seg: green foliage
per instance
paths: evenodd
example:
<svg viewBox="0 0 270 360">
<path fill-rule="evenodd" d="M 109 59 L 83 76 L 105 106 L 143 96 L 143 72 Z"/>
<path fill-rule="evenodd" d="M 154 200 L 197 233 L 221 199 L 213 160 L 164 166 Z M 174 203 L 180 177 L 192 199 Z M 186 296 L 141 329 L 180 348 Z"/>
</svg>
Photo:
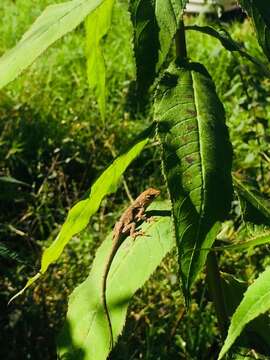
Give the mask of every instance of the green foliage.
<svg viewBox="0 0 270 360">
<path fill-rule="evenodd" d="M 71 31 L 80 24 L 86 16 L 97 8 L 102 2 L 102 0 L 75 0 L 57 5 L 49 6 L 23 36 L 16 46 L 0 58 L 0 73 L 2 74 L 0 80 L 0 88 L 1 88 L 13 80 L 35 60 L 41 54 L 51 45 L 57 40 L 67 33 Z M 24 56 L 26 52 L 28 56 Z"/>
<path fill-rule="evenodd" d="M 39 272 L 28 280 L 24 288 L 12 297 L 11 301 L 21 294 L 38 279 L 41 275 L 45 273 L 50 265 L 57 260 L 63 251 L 64 248 L 72 237 L 82 231 L 88 224 L 91 217 L 98 209 L 103 198 L 107 195 L 116 191 L 120 178 L 128 166 L 140 153 L 148 141 L 152 131 L 152 126 L 139 136 L 139 140 L 125 153 L 120 156 L 102 173 L 89 190 L 89 195 L 84 199 L 75 204 L 69 211 L 67 218 L 62 227 L 57 237 L 50 246 L 50 247 L 44 250 L 41 260 L 41 267 Z"/>
<path fill-rule="evenodd" d="M 270 225 L 270 213 L 269 198 L 261 194 L 251 182 L 245 179 L 241 180 L 234 176 L 233 180 L 235 185 L 235 188 L 240 198 L 243 198 L 245 202 L 242 206 L 244 207 L 243 211 L 243 215 L 246 221 L 251 220 L 256 223 L 256 214 L 259 221 L 267 225 Z M 252 210 L 252 214 L 247 214 L 251 212 Z"/>
<path fill-rule="evenodd" d="M 255 28 L 258 40 L 265 54 L 270 61 L 270 12 L 269 5 L 266 1 L 254 0 L 256 1 L 248 0 L 240 0 L 241 6 L 247 11 L 248 15 L 252 18 Z"/>
<path fill-rule="evenodd" d="M 230 35 L 224 28 L 220 28 L 216 30 L 215 28 L 208 26 L 199 26 L 195 25 L 193 26 L 188 26 L 187 25 L 186 30 L 193 30 L 202 32 L 218 39 L 220 42 L 224 47 L 226 49 L 232 52 L 237 51 L 239 54 L 252 62 L 260 68 L 261 68 L 264 74 L 269 77 L 270 75 L 270 71 L 267 66 L 266 66 L 255 57 L 252 56 L 247 52 L 242 49 L 242 46 L 233 40 Z"/>
<path fill-rule="evenodd" d="M 234 168 L 238 174 L 251 176 L 259 185 L 257 190 L 238 178 L 233 182 L 237 192 L 230 215 L 230 225 L 224 224 L 221 239 L 226 245 L 213 248 L 222 251 L 219 258 L 220 265 L 251 279 L 268 264 L 263 249 L 255 246 L 269 243 L 269 212 L 266 194 L 269 190 L 269 137 L 268 120 L 270 112 L 268 101 L 269 83 L 260 76 L 269 73 L 268 66 L 256 47 L 247 21 L 239 29 L 235 23 L 225 30 L 217 26 L 189 26 L 184 29 L 206 32 L 209 38 L 177 27 L 186 1 L 132 1 L 130 9 L 133 23 L 135 57 L 140 101 L 145 102 L 145 94 L 152 84 L 159 83 L 154 109 L 163 150 L 163 166 L 168 187 L 173 207 L 173 217 L 185 297 L 191 298 L 189 315 L 182 319 L 183 304 L 170 294 L 179 282 L 176 278 L 163 288 L 157 274 L 154 286 L 158 295 L 145 295 L 143 303 L 133 305 L 137 312 L 132 312 L 127 324 L 127 333 L 119 340 L 123 351 L 115 349 L 111 356 L 118 359 L 135 357 L 148 359 L 181 357 L 193 359 L 213 357 L 220 345 L 217 325 L 210 302 L 211 290 L 206 291 L 204 275 L 201 271 L 220 228 L 220 223 L 229 213 L 231 197 L 231 150 L 225 125 L 223 108 L 216 94 L 212 79 L 202 65 L 187 61 L 175 62 L 173 40 L 176 32 L 176 45 L 184 50 L 184 39 L 187 32 L 188 58 L 197 58 L 206 65 L 217 86 L 217 91 L 229 114 L 230 133 L 235 151 Z M 87 89 L 84 52 L 84 34 L 82 26 L 64 39 L 60 50 L 56 46 L 37 62 L 27 74 L 0 94 L 3 106 L 0 115 L 1 201 L 13 203 L 16 220 L 6 217 L 2 233 L 10 233 L 26 243 L 44 245 L 37 239 L 44 238 L 64 219 L 65 209 L 78 199 L 115 155 L 115 149 L 123 149 L 145 126 L 144 122 L 129 120 L 127 97 L 132 100 L 132 83 L 134 72 L 131 45 L 131 25 L 126 5 L 116 3 L 112 24 L 112 31 L 108 33 L 112 2 L 85 1 L 64 3 L 47 8 L 14 49 L 3 56 L 0 65 L 6 71 L 2 85 L 14 78 L 53 42 L 75 27 L 90 13 L 87 23 L 88 71 L 91 93 Z M 103 239 L 114 219 L 113 210 L 120 194 L 101 203 L 108 193 L 113 192 L 128 164 L 138 153 L 142 155 L 125 175 L 125 191 L 136 194 L 149 183 L 161 183 L 159 160 L 162 146 L 153 142 L 145 147 L 149 134 L 137 143 L 138 147 L 126 163 L 121 156 L 100 177 L 82 201 L 72 208 L 56 240 L 43 254 L 41 270 L 47 274 L 33 293 L 33 300 L 40 304 L 46 317 L 46 307 L 52 309 L 59 329 L 63 312 L 63 302 L 72 287 L 84 279 L 98 239 Z M 100 300 L 101 270 L 110 245 L 108 240 L 101 245 L 88 279 L 77 288 L 71 297 L 67 322 L 60 338 L 60 353 L 70 352 L 75 358 L 84 358 L 95 348 L 84 339 L 94 339 L 95 344 L 100 344 L 103 358 L 108 355 L 108 330 Z M 128 301 L 148 278 L 172 243 L 167 213 L 161 213 L 157 224 L 141 225 L 152 230 L 166 222 L 166 235 L 159 237 L 162 248 L 156 245 L 155 235 L 132 245 L 128 239 L 119 253 L 108 294 L 115 334 L 121 334 L 127 311 L 127 302 L 120 301 L 127 295 Z M 264 4 L 243 0 L 242 4 L 253 18 L 260 43 L 269 56 L 269 13 Z M 252 339 L 262 335 L 266 319 L 259 317 L 250 337 L 245 330 L 237 345 L 263 352 L 263 346 L 254 347 Z M 241 301 L 242 285 L 228 277 L 222 301 L 238 296 L 227 315 L 231 316 Z M 18 288 L 23 276 L 18 267 L 17 272 L 7 271 L 8 276 L 18 277 L 13 286 L 4 278 L 6 289 Z M 77 233 L 86 227 L 94 211 L 91 241 L 84 234 L 80 240 Z M 106 113 L 110 119 L 103 128 L 98 118 L 98 111 L 104 116 L 106 95 Z M 47 268 L 62 252 L 64 247 L 74 234 L 76 235 L 56 264 Z M 61 311 L 59 317 L 50 294 L 55 291 Z M 253 299 L 263 294 L 263 288 L 254 286 Z M 260 301 L 254 304 L 253 318 L 260 313 Z M 248 249 L 250 256 L 246 269 L 243 250 Z M 140 272 L 130 271 L 134 263 L 141 263 Z M 149 242 L 156 257 L 147 256 Z M 14 43 L 15 37 L 11 29 L 8 44 Z M 137 285 L 129 288 L 130 279 L 136 279 Z M 160 304 L 159 315 L 154 311 L 156 301 Z M 146 313 L 153 312 L 153 327 Z M 166 264 L 161 272 L 170 278 Z M 168 343 L 165 332 L 171 345 L 162 346 L 161 339 Z M 178 273 L 174 262 L 172 279 Z M 146 349 L 140 350 L 135 336 Z M 127 247 L 132 250 L 126 258 L 124 252 Z M 92 282 L 96 269 L 99 280 Z M 22 51 L 31 54 L 22 60 Z M 213 298 L 215 306 L 219 320 L 217 300 Z M 93 322 L 89 318 L 93 312 L 97 315 Z M 100 49 L 106 33 L 106 46 Z M 94 100 L 93 92 L 98 99 L 99 110 Z M 120 275 L 123 263 L 128 269 Z M 18 30 L 23 33 L 27 20 Z M 26 232 L 20 227 L 27 220 Z M 164 68 L 170 60 L 171 64 L 164 74 Z M 134 257 L 134 262 L 128 263 L 129 255 Z M 217 276 L 217 290 L 222 280 Z M 79 5 L 76 11 L 70 11 L 75 4 Z M 184 121 L 192 122 L 192 130 Z M 200 304 L 194 312 L 195 300 Z M 106 84 L 103 55 L 106 63 Z M 63 14 L 62 22 L 55 21 Z M 245 324 L 245 318 L 241 322 L 241 330 Z M 45 27 L 38 29 L 44 20 Z M 34 250 L 31 258 L 37 259 Z M 30 346 L 36 342 L 28 339 Z M 142 247 L 139 256 L 136 249 Z M 240 357 L 235 350 L 234 358 Z M 175 260 L 174 254 L 167 258 Z M 226 31 L 230 28 L 233 37 Z M 4 260 L 12 261 L 12 256 Z"/>
<path fill-rule="evenodd" d="M 173 215 L 176 237 L 179 249 L 179 260 L 183 289 L 187 302 L 189 301 L 191 285 L 204 264 L 201 257 L 206 258 L 205 252 L 201 253 L 200 248 L 211 247 L 218 229 L 212 234 L 210 230 L 217 221 L 222 221 L 227 216 L 230 206 L 232 188 L 230 175 L 231 165 L 231 147 L 229 142 L 227 129 L 225 125 L 223 108 L 215 92 L 214 84 L 204 68 L 197 64 L 191 63 L 176 63 L 171 66 L 160 81 L 155 103 L 155 118 L 158 122 L 158 131 L 163 149 L 163 161 L 164 171 L 167 181 L 173 208 Z M 218 203 L 214 200 L 219 197 Z"/>
<path fill-rule="evenodd" d="M 252 238 L 245 239 L 245 240 L 246 241 L 235 244 L 229 245 L 225 245 L 221 247 L 214 247 L 213 250 L 219 250 L 223 251 L 230 250 L 237 250 L 246 251 L 256 246 L 268 244 L 270 243 L 270 231 L 266 229 L 260 234 L 258 234 Z"/>
<path fill-rule="evenodd" d="M 240 304 L 237 308 L 232 317 L 227 337 L 223 346 L 220 352 L 218 359 L 222 359 L 226 353 L 231 347 L 243 329 L 249 322 L 257 317 L 261 314 L 265 313 L 270 307 L 269 287 L 270 281 L 270 268 L 268 268 L 255 280 L 253 284 L 249 286 L 248 290 L 245 292 L 244 297 Z"/>
<path fill-rule="evenodd" d="M 101 43 L 104 36 L 108 33 L 111 23 L 111 19 L 114 2 L 114 0 L 105 0 L 99 7 L 88 16 L 85 22 L 86 32 L 86 45 L 87 67 L 87 71 L 89 86 L 95 91 L 97 98 L 101 115 L 103 122 L 105 119 L 106 95 L 106 78 L 105 63 Z"/>
<path fill-rule="evenodd" d="M 19 263 L 23 263 L 25 262 L 18 253 L 12 250 L 7 246 L 3 243 L 0 242 L 0 257 L 7 259 L 14 260 Z"/>
<path fill-rule="evenodd" d="M 131 238 L 127 238 L 119 250 L 111 268 L 108 285 L 107 299 L 111 317 L 115 339 L 120 335 L 124 326 L 128 304 L 137 289 L 141 287 L 153 272 L 163 258 L 174 246 L 174 241 L 170 232 L 170 213 L 168 203 L 157 202 L 148 210 L 154 217 L 152 222 L 143 225 L 142 230 L 146 235 L 139 237 L 135 241 Z M 58 339 L 58 351 L 60 358 L 78 359 L 97 360 L 106 359 L 110 350 L 110 335 L 107 322 L 101 300 L 102 282 L 105 263 L 111 249 L 112 233 L 102 244 L 98 250 L 89 276 L 70 296 L 67 318 L 64 328 Z M 123 286 L 119 284 L 128 284 L 128 286 Z M 167 216 L 161 215 L 167 212 Z"/>
<path fill-rule="evenodd" d="M 270 343 L 268 335 L 270 328 L 270 323 L 267 314 L 261 316 L 256 318 L 247 325 L 239 338 L 237 343 L 238 347 L 235 349 L 236 354 L 239 350 L 239 346 L 242 346 L 242 348 L 249 346 L 256 350 L 262 354 L 268 354 L 270 350 Z M 244 294 L 248 287 L 248 283 L 240 280 L 235 277 L 231 275 L 226 273 L 222 273 L 222 288 L 224 293 L 224 297 L 226 305 L 226 310 L 229 317 L 231 317 L 243 299 Z"/>
<path fill-rule="evenodd" d="M 137 78 L 138 94 L 141 94 L 138 100 L 142 102 L 146 100 L 144 98 L 148 89 L 152 84 L 167 56 L 174 36 L 176 32 L 180 15 L 183 9 L 183 5 L 182 3 L 169 0 L 150 0 L 132 0 L 130 8 L 134 31 L 134 46 L 137 74 Z"/>
</svg>

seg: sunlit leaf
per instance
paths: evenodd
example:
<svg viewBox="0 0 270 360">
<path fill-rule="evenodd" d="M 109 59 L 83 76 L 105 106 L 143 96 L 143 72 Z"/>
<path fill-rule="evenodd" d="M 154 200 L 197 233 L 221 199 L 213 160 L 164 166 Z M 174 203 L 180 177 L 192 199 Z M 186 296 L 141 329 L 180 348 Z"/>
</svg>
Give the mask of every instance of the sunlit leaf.
<svg viewBox="0 0 270 360">
<path fill-rule="evenodd" d="M 112 12 L 114 0 L 105 0 L 102 4 L 88 16 L 85 23 L 86 31 L 86 45 L 87 67 L 87 73 L 89 86 L 94 90 L 98 101 L 99 108 L 103 122 L 105 118 L 106 92 L 106 74 L 105 63 L 101 44 L 102 40 L 109 30 L 111 23 Z"/>
<path fill-rule="evenodd" d="M 130 237 L 126 239 L 119 249 L 113 263 L 108 277 L 107 294 L 107 300 L 110 313 L 115 341 L 122 331 L 124 326 L 129 301 L 137 290 L 146 282 L 168 252 L 174 247 L 175 243 L 171 231 L 171 222 L 169 204 L 162 202 L 155 202 L 150 208 L 149 214 L 154 217 L 154 221 L 143 223 L 142 230 L 146 235 L 138 237 L 134 240 Z M 112 233 L 103 243 L 98 250 L 88 278 L 74 290 L 70 297 L 66 322 L 58 340 L 58 354 L 60 359 L 105 360 L 110 352 L 110 334 L 102 303 L 102 280 L 106 261 L 112 247 Z"/>
<path fill-rule="evenodd" d="M 14 48 L 5 53 L 0 59 L 0 88 L 1 88 L 13 80 L 35 60 L 40 55 L 51 45 L 67 33 L 71 31 L 81 23 L 88 14 L 95 10 L 98 6 L 102 4 L 103 0 L 74 0 L 55 5 L 48 6 L 24 35 Z"/>
<path fill-rule="evenodd" d="M 107 195 L 116 191 L 118 185 L 122 175 L 131 162 L 139 155 L 148 141 L 149 137 L 152 133 L 154 126 L 150 126 L 147 130 L 142 133 L 138 138 L 139 139 L 127 152 L 115 159 L 113 163 L 102 173 L 89 190 L 89 195 L 84 199 L 75 204 L 69 211 L 67 218 L 62 227 L 57 237 L 51 245 L 42 254 L 40 271 L 33 277 L 29 279 L 25 287 L 13 297 L 10 301 L 14 300 L 19 295 L 43 274 L 44 274 L 49 266 L 58 259 L 66 245 L 72 237 L 82 231 L 88 224 L 91 217 L 98 209 L 103 198 Z"/>
<path fill-rule="evenodd" d="M 171 65 L 160 81 L 155 103 L 155 118 L 158 123 L 158 131 L 163 149 L 163 167 L 173 207 L 173 215 L 176 238 L 178 245 L 179 260 L 183 290 L 188 303 L 191 287 L 206 258 L 206 251 L 199 251 L 203 248 L 210 248 L 215 239 L 218 226 L 218 221 L 222 221 L 227 215 L 230 208 L 232 194 L 231 173 L 231 165 L 232 153 L 225 121 L 223 107 L 216 94 L 214 85 L 207 71 L 199 64 L 183 62 Z"/>
</svg>

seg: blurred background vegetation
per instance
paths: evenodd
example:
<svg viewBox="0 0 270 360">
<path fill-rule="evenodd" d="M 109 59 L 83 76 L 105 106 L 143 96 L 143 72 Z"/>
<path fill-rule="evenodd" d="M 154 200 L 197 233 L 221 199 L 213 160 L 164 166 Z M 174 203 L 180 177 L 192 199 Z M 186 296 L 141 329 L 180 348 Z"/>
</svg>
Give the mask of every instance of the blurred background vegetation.
<svg viewBox="0 0 270 360">
<path fill-rule="evenodd" d="M 105 200 L 85 232 L 71 241 L 58 263 L 52 266 L 38 285 L 7 307 L 7 300 L 23 286 L 27 278 L 38 270 L 41 251 L 53 240 L 72 204 L 82 196 L 94 180 L 105 168 L 151 120 L 151 114 L 144 116 L 135 113 L 134 87 L 135 71 L 132 51 L 131 28 L 126 1 L 116 3 L 111 31 L 105 40 L 105 54 L 108 84 L 108 102 L 106 122 L 102 124 L 95 99 L 87 84 L 85 52 L 85 33 L 83 25 L 55 44 L 22 76 L 0 92 L 0 334 L 0 358 L 9 360 L 22 359 L 48 360 L 55 359 L 55 338 L 63 322 L 69 294 L 88 274 L 96 250 L 129 200 L 122 185 L 116 194 Z M 136 295 L 131 305 L 125 331 L 110 359 L 215 359 L 220 343 L 213 307 L 202 275 L 197 284 L 189 315 L 185 315 L 176 277 L 177 269 L 174 256 L 169 256 L 144 287 Z M 204 63 L 216 83 L 217 91 L 226 108 L 227 120 L 234 149 L 234 171 L 252 177 L 261 191 L 269 194 L 270 172 L 269 130 L 270 108 L 270 83 L 253 64 L 223 49 L 215 39 L 190 31 L 187 35 L 188 53 L 190 58 Z M 0 55 L 13 46 L 44 8 L 56 0 L 1 0 L 0 7 Z M 151 184 L 166 192 L 161 173 L 159 147 L 154 139 L 140 157 L 129 168 L 125 175 L 127 187 L 134 197 Z M 269 251 L 266 246 L 247 255 L 227 253 L 221 255 L 222 270 L 236 273 L 242 280 L 251 281 L 265 261 L 261 255 Z M 255 39 L 249 20 L 232 19 L 223 24 L 235 40 L 243 42 L 250 53 L 265 61 Z M 231 220 L 226 225 L 228 239 L 237 236 L 238 202 L 235 198 Z M 188 16 L 185 23 L 204 24 L 205 18 Z"/>
</svg>

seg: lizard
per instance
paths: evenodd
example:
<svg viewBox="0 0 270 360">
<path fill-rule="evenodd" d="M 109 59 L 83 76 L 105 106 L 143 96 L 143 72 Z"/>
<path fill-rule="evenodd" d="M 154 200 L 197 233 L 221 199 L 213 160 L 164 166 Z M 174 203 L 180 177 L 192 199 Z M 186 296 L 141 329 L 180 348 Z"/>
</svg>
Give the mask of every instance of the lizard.
<svg viewBox="0 0 270 360">
<path fill-rule="evenodd" d="M 160 191 L 156 189 L 152 188 L 148 188 L 139 195 L 133 202 L 123 213 L 120 218 L 116 223 L 113 230 L 112 247 L 106 261 L 103 275 L 102 284 L 102 301 L 105 314 L 108 323 L 110 334 L 110 347 L 113 348 L 113 334 L 112 325 L 106 298 L 107 280 L 112 263 L 117 252 L 119 248 L 123 242 L 125 237 L 130 236 L 134 238 L 134 239 L 138 236 L 144 234 L 140 231 L 136 232 L 135 228 L 137 223 L 142 220 L 146 220 L 145 210 L 160 193 Z"/>
</svg>

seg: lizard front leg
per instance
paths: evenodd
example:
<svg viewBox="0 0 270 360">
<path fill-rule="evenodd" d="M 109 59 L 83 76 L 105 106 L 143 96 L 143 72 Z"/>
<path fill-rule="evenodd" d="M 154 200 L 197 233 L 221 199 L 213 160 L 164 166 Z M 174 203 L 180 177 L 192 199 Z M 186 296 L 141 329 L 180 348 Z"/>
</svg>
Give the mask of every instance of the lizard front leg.
<svg viewBox="0 0 270 360">
<path fill-rule="evenodd" d="M 140 231 L 136 231 L 136 223 L 134 222 L 130 223 L 129 224 L 124 226 L 122 232 L 125 233 L 129 233 L 130 236 L 135 239 L 138 236 L 143 236 L 144 234 L 144 232 Z"/>
<path fill-rule="evenodd" d="M 145 213 L 145 208 L 142 207 L 138 212 L 135 217 L 136 220 L 139 221 L 145 221 L 149 223 L 153 222 L 154 218 L 151 216 L 152 217 L 147 217 L 147 215 Z"/>
<path fill-rule="evenodd" d="M 145 212 L 145 208 L 143 207 L 141 207 L 138 212 L 135 216 L 135 219 L 138 221 L 144 220 L 143 221 L 147 220 L 147 218 Z"/>
</svg>

